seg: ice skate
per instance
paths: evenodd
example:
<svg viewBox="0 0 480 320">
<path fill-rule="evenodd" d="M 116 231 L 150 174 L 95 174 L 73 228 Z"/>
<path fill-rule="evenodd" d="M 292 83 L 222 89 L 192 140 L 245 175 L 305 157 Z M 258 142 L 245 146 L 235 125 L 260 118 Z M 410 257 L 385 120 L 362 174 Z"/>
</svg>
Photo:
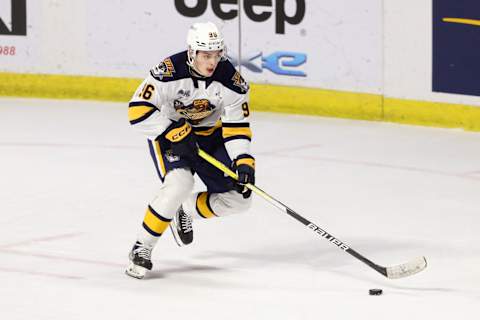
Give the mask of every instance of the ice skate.
<svg viewBox="0 0 480 320">
<path fill-rule="evenodd" d="M 185 213 L 182 207 L 180 206 L 176 213 L 173 220 L 171 221 L 169 225 L 175 240 L 178 245 L 182 246 L 190 244 L 193 240 L 193 236 L 192 219 L 189 215 Z"/>
<path fill-rule="evenodd" d="M 147 271 L 152 269 L 151 254 L 153 248 L 146 246 L 140 242 L 137 241 L 133 247 L 129 255 L 130 262 L 125 272 L 128 275 L 135 278 L 140 279 L 144 278 Z"/>
</svg>

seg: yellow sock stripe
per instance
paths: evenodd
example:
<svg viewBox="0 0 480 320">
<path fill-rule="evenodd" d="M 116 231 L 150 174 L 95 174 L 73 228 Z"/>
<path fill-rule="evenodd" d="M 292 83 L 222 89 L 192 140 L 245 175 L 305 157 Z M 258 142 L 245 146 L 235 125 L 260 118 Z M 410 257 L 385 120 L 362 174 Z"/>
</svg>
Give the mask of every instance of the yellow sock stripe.
<svg viewBox="0 0 480 320">
<path fill-rule="evenodd" d="M 171 220 L 172 219 L 168 219 L 161 216 L 157 213 L 149 206 L 147 209 L 143 222 L 146 227 L 155 233 L 155 235 L 160 236 L 165 230 L 168 226 Z"/>
<path fill-rule="evenodd" d="M 245 164 L 251 166 L 253 168 L 255 168 L 255 160 L 252 158 L 243 158 L 236 160 L 236 166 L 243 164 Z"/>
<path fill-rule="evenodd" d="M 159 140 L 154 142 L 156 156 L 159 166 L 160 172 L 163 178 L 164 176 L 165 178 L 166 172 L 165 164 L 164 162 L 161 148 Z"/>
<path fill-rule="evenodd" d="M 130 122 L 135 121 L 143 117 L 150 112 L 154 110 L 154 108 L 149 106 L 132 106 L 134 107 L 129 107 L 128 112 L 128 117 Z"/>
<path fill-rule="evenodd" d="M 248 127 L 223 127 L 222 130 L 223 130 L 222 133 L 224 139 L 229 138 L 235 136 L 246 136 L 250 138 L 252 137 L 252 132 L 250 128 Z"/>
<path fill-rule="evenodd" d="M 184 124 L 184 125 L 178 128 L 175 128 L 169 131 L 165 136 L 169 141 L 174 142 L 178 142 L 182 140 L 192 131 L 191 126 L 187 123 Z"/>
<path fill-rule="evenodd" d="M 210 207 L 208 201 L 208 192 L 202 192 L 197 196 L 196 207 L 197 211 L 202 217 L 207 218 L 211 218 L 216 216 Z"/>
</svg>

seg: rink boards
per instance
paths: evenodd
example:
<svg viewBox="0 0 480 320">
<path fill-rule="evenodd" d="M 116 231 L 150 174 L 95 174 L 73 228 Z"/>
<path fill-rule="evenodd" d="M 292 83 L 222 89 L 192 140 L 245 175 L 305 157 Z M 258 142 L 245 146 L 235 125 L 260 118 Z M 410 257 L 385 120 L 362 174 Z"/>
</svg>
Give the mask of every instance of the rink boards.
<svg viewBox="0 0 480 320">
<path fill-rule="evenodd" d="M 16 1 L 2 3 L 0 13 L 0 95 L 127 101 L 135 88 L 151 67 L 166 56 L 185 49 L 185 32 L 193 22 L 211 20 L 218 24 L 224 33 L 230 59 L 252 85 L 252 107 L 258 110 L 376 120 L 480 130 L 480 102 L 475 79 L 480 69 L 475 39 L 480 38 L 480 27 L 467 12 L 478 12 L 480 5 L 467 2 L 453 5 L 446 1 L 424 1 L 367 0 L 361 2 L 321 0 L 307 3 L 303 0 L 287 1 L 240 1 L 230 4 L 215 0 L 191 1 L 167 1 L 160 6 L 157 1 L 150 0 L 139 3 L 114 0 L 105 3 L 91 0 L 59 3 L 50 0 L 38 2 Z"/>
</svg>

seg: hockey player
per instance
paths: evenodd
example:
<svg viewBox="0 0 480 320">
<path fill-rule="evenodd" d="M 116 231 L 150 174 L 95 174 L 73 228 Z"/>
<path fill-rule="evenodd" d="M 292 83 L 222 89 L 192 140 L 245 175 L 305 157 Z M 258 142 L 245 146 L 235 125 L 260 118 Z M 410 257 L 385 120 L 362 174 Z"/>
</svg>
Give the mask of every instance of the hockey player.
<svg viewBox="0 0 480 320">
<path fill-rule="evenodd" d="M 159 238 L 169 227 L 179 245 L 189 245 L 193 240 L 192 218 L 208 219 L 246 211 L 251 203 L 251 191 L 243 186 L 247 183 L 254 183 L 254 159 L 250 151 L 251 130 L 247 119 L 250 113 L 248 103 L 249 86 L 227 59 L 222 34 L 212 22 L 194 24 L 188 31 L 187 40 L 188 50 L 172 55 L 150 70 L 150 74 L 137 89 L 129 104 L 128 117 L 133 128 L 147 136 L 151 156 L 162 184 L 154 198 L 150 201 L 139 233 L 129 256 L 130 262 L 126 270 L 127 275 L 141 279 L 152 268 L 151 253 Z M 239 179 L 234 181 L 198 156 L 199 147 L 237 172 Z M 193 193 L 194 174 L 198 175 L 207 187 L 206 191 Z"/>
</svg>

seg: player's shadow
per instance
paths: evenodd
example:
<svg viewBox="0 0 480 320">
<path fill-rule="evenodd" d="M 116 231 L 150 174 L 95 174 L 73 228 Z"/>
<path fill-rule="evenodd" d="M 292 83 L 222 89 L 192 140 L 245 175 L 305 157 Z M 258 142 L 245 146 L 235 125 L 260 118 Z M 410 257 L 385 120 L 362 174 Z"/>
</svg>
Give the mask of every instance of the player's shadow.
<svg viewBox="0 0 480 320">
<path fill-rule="evenodd" d="M 225 268 L 217 267 L 216 266 L 202 265 L 185 264 L 184 262 L 172 262 L 170 263 L 178 266 L 174 267 L 165 267 L 165 263 L 171 264 L 163 260 L 164 267 L 160 269 L 151 271 L 146 274 L 149 279 L 161 279 L 169 277 L 173 275 L 182 274 L 187 274 L 191 275 L 198 274 L 212 273 L 221 271 L 225 271 Z"/>
<path fill-rule="evenodd" d="M 284 264 L 294 265 L 292 264 L 307 266 L 315 270 L 320 270 L 371 283 L 376 284 L 380 287 L 388 287 L 394 289 L 397 294 L 411 294 L 412 291 L 445 293 L 460 292 L 456 289 L 445 287 L 429 287 L 404 285 L 385 278 L 349 254 L 326 242 L 322 244 L 308 241 L 301 243 L 278 244 L 273 246 L 253 248 L 250 246 L 248 252 L 218 251 L 209 251 L 196 256 L 197 259 L 208 261 L 221 261 L 223 266 L 230 266 L 238 268 L 249 268 L 262 267 L 281 268 Z M 394 241 L 382 239 L 363 239 L 352 239 L 350 243 L 355 243 L 355 250 L 374 262 L 384 266 L 391 266 L 408 261 L 412 258 L 411 254 L 421 252 L 427 254 L 428 263 L 428 252 L 434 252 L 438 250 L 412 241 Z M 355 264 L 355 272 L 351 269 Z M 428 268 L 424 272 L 428 272 Z"/>
<path fill-rule="evenodd" d="M 456 289 L 445 287 L 429 287 L 401 284 L 385 278 L 353 257 L 327 242 L 322 244 L 312 240 L 298 243 L 279 243 L 267 246 L 248 246 L 248 251 L 238 251 L 215 250 L 205 251 L 193 257 L 202 264 L 187 264 L 183 261 L 162 261 L 163 267 L 158 270 L 154 270 L 148 273 L 147 277 L 151 279 L 161 279 L 174 277 L 180 274 L 188 275 L 191 286 L 195 284 L 199 286 L 210 286 L 214 281 L 216 286 L 243 286 L 228 277 L 214 277 L 208 276 L 205 280 L 205 275 L 223 274 L 232 270 L 264 268 L 280 269 L 288 265 L 302 265 L 314 270 L 335 274 L 366 282 L 372 285 L 394 289 L 396 294 L 410 295 L 414 292 L 451 293 L 460 291 Z M 427 254 L 428 261 L 428 252 L 433 252 L 438 249 L 419 245 L 419 242 L 403 241 L 395 242 L 383 239 L 367 239 L 363 238 L 349 240 L 356 245 L 354 249 L 369 259 L 381 265 L 390 266 L 405 262 L 414 257 L 411 253 L 420 251 Z"/>
<path fill-rule="evenodd" d="M 210 251 L 194 256 L 201 260 L 222 260 L 223 264 L 226 259 L 229 265 L 236 266 L 252 267 L 270 265 L 293 264 L 308 266 L 324 270 L 329 269 L 334 270 L 343 266 L 352 264 L 356 259 L 337 247 L 325 241 L 319 242 L 314 240 L 310 241 L 291 243 L 280 243 L 273 246 L 261 246 L 255 247 L 249 246 L 248 251 Z M 390 253 L 394 253 L 405 252 L 407 253 L 418 250 L 418 244 L 413 245 L 411 242 L 395 242 L 382 240 L 380 241 L 376 240 L 354 239 L 356 246 L 353 250 L 357 250 L 371 260 L 376 261 L 376 257 L 384 257 Z"/>
</svg>

